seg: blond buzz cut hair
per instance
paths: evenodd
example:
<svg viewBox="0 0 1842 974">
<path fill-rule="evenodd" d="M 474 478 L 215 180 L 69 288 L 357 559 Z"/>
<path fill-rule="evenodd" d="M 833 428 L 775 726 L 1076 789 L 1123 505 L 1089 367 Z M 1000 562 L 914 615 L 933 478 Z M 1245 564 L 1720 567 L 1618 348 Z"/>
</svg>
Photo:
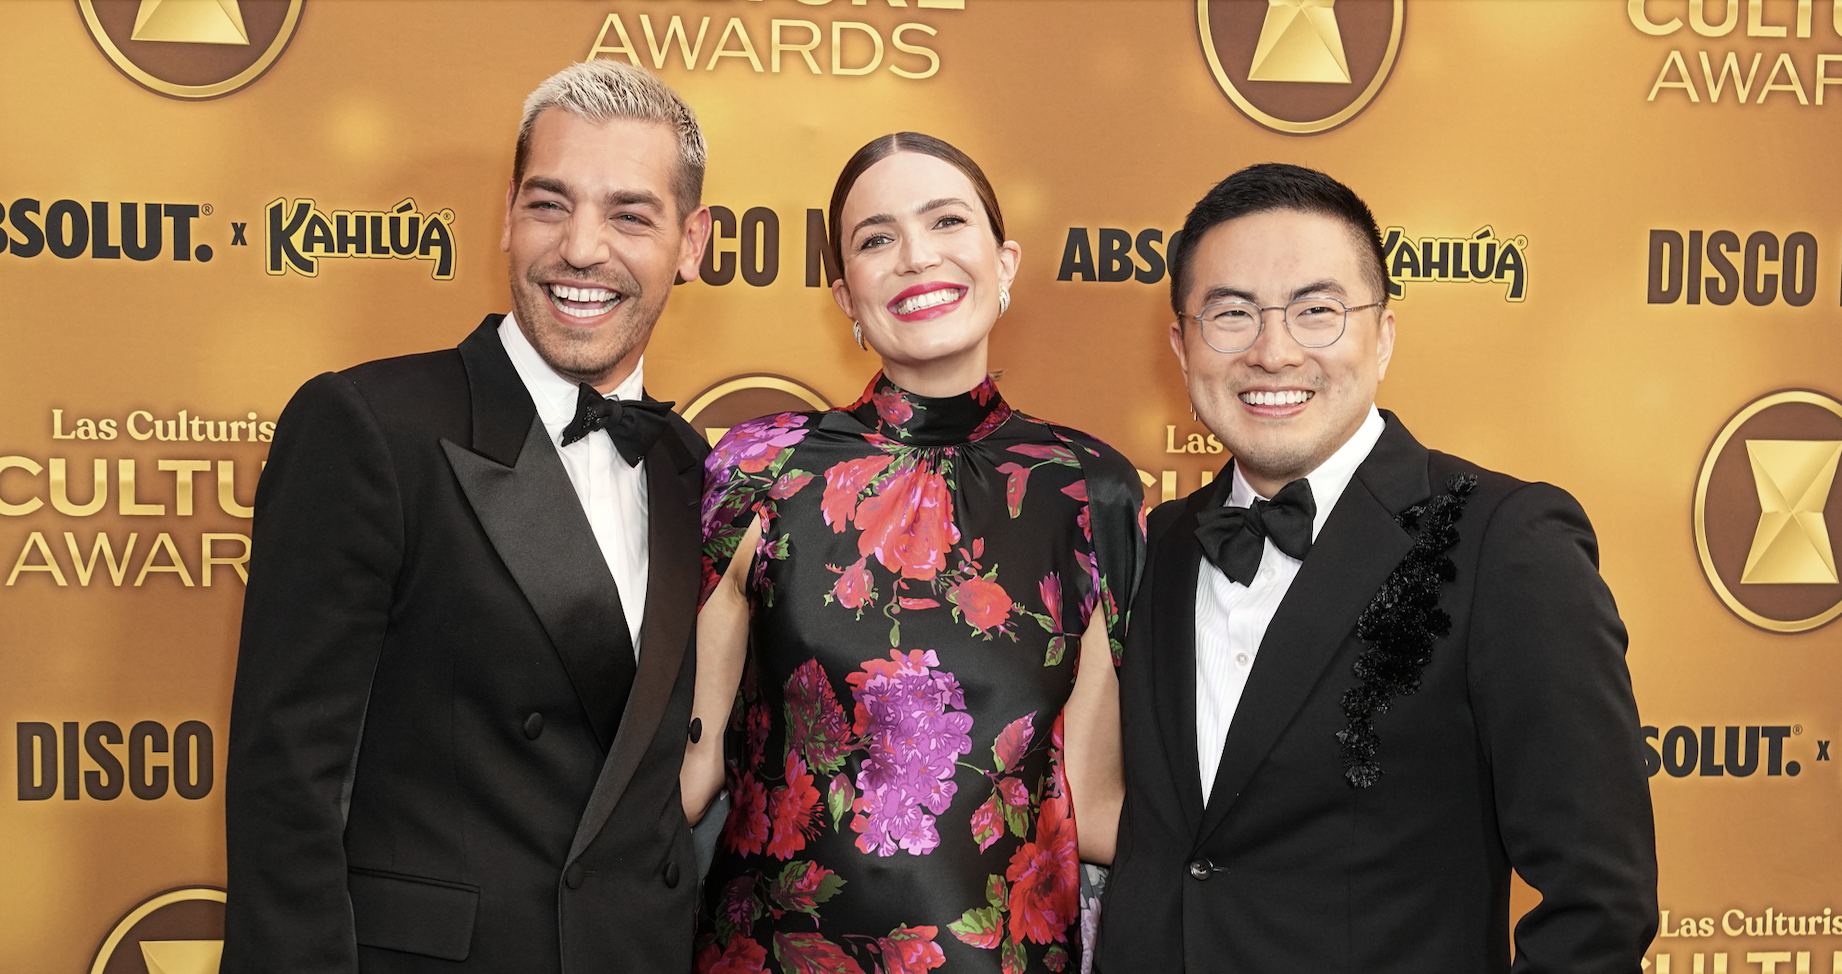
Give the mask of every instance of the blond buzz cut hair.
<svg viewBox="0 0 1842 974">
<path fill-rule="evenodd" d="M 513 177 L 514 189 L 522 183 L 533 126 L 540 114 L 555 107 L 591 123 L 602 124 L 617 118 L 664 124 L 676 132 L 679 149 L 679 165 L 673 188 L 682 219 L 699 209 L 708 148 L 693 110 L 672 88 L 641 67 L 609 60 L 596 60 L 573 64 L 545 80 L 526 98 L 516 144 Z"/>
</svg>

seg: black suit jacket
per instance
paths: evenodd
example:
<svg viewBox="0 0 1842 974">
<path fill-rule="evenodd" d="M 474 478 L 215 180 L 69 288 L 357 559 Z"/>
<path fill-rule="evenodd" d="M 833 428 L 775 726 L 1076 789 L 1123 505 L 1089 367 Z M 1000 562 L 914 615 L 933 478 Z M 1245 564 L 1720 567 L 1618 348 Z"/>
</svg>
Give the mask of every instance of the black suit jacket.
<svg viewBox="0 0 1842 974">
<path fill-rule="evenodd" d="M 617 662 L 632 646 L 617 590 L 569 479 L 499 338 L 490 315 L 457 349 L 374 362 L 308 381 L 284 410 L 257 495 L 253 552 L 232 710 L 227 781 L 228 896 L 224 972 L 478 971 L 682 971 L 689 968 L 697 876 L 677 786 L 694 683 L 694 622 L 699 579 L 701 458 L 708 448 L 678 419 L 644 458 L 649 495 L 650 565 L 637 674 Z"/>
<path fill-rule="evenodd" d="M 1198 511 L 1221 500 L 1215 486 L 1157 508 L 1149 523 L 1150 548 L 1121 674 L 1127 797 L 1100 930 L 1099 969 L 1108 974 L 1135 972 L 1339 972 L 1635 974 L 1657 924 L 1653 825 L 1635 706 L 1624 658 L 1626 634 L 1597 569 L 1597 545 L 1586 515 L 1568 494 L 1549 485 L 1524 483 L 1422 447 L 1389 413 L 1385 431 L 1336 504 L 1266 632 L 1229 731 L 1209 803 L 1202 800 L 1195 727 L 1195 594 L 1203 553 L 1194 533 Z M 1355 635 L 1356 621 L 1415 540 L 1395 516 L 1436 495 L 1459 473 L 1478 477 L 1448 554 L 1458 571 L 1440 594 L 1452 631 L 1434 645 L 1419 688 L 1374 717 L 1382 777 L 1368 789 L 1348 783 L 1337 733 L 1348 723 L 1341 699 L 1358 681 L 1352 667 L 1367 645 Z M 1519 923 L 1512 969 L 1507 918 L 1512 867 L 1542 894 L 1542 902 Z"/>
</svg>

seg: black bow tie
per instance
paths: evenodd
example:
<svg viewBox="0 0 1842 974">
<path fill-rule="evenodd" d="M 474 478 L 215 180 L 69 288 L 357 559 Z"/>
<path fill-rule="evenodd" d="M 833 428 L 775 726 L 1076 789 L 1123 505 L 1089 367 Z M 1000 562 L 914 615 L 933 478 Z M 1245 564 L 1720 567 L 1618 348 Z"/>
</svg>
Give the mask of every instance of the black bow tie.
<svg viewBox="0 0 1842 974">
<path fill-rule="evenodd" d="M 1312 530 L 1316 508 L 1309 482 L 1302 478 L 1285 485 L 1271 501 L 1255 499 L 1249 508 L 1213 507 L 1201 513 L 1196 534 L 1209 560 L 1229 578 L 1244 585 L 1251 585 L 1262 559 L 1265 539 L 1270 537 L 1279 551 L 1303 561 L 1312 544 Z"/>
<path fill-rule="evenodd" d="M 567 446 L 605 428 L 619 454 L 631 466 L 636 466 L 665 430 L 674 403 L 649 400 L 621 400 L 605 398 L 588 383 L 580 383 L 576 417 L 563 429 L 561 445 Z"/>
</svg>

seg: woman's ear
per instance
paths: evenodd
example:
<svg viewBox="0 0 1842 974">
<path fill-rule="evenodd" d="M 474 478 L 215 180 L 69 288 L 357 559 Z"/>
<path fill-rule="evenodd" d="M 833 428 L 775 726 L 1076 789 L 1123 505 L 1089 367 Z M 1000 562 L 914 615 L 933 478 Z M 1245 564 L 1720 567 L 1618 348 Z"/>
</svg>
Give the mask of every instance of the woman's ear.
<svg viewBox="0 0 1842 974">
<path fill-rule="evenodd" d="M 999 282 L 1002 288 L 1008 289 L 1013 282 L 1017 273 L 1021 258 L 1021 246 L 1015 241 L 1006 241 L 998 248 L 999 274 Z"/>
<path fill-rule="evenodd" d="M 844 279 L 841 277 L 831 283 L 831 290 L 834 300 L 846 316 L 854 321 L 859 320 L 854 310 L 854 306 L 848 286 Z"/>
</svg>

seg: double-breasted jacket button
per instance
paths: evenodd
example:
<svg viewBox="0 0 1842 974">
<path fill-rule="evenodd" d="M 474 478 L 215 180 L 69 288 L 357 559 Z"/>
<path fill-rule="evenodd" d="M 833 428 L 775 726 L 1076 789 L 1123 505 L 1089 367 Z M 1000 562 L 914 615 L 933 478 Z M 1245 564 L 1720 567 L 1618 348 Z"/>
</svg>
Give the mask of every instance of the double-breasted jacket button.
<svg viewBox="0 0 1842 974">
<path fill-rule="evenodd" d="M 541 735 L 544 725 L 544 719 L 542 714 L 538 712 L 532 712 L 523 723 L 523 732 L 528 739 L 535 740 Z"/>
<path fill-rule="evenodd" d="M 572 890 L 581 888 L 586 875 L 586 869 L 582 862 L 578 860 L 567 867 L 564 877 L 566 885 Z"/>
<path fill-rule="evenodd" d="M 678 884 L 680 877 L 680 872 L 678 864 L 674 861 L 668 861 L 664 867 L 662 877 L 668 888 L 675 888 Z"/>
<path fill-rule="evenodd" d="M 1199 858 L 1189 863 L 1188 870 L 1191 877 L 1198 881 L 1207 881 L 1215 870 L 1213 864 L 1207 858 Z"/>
</svg>

